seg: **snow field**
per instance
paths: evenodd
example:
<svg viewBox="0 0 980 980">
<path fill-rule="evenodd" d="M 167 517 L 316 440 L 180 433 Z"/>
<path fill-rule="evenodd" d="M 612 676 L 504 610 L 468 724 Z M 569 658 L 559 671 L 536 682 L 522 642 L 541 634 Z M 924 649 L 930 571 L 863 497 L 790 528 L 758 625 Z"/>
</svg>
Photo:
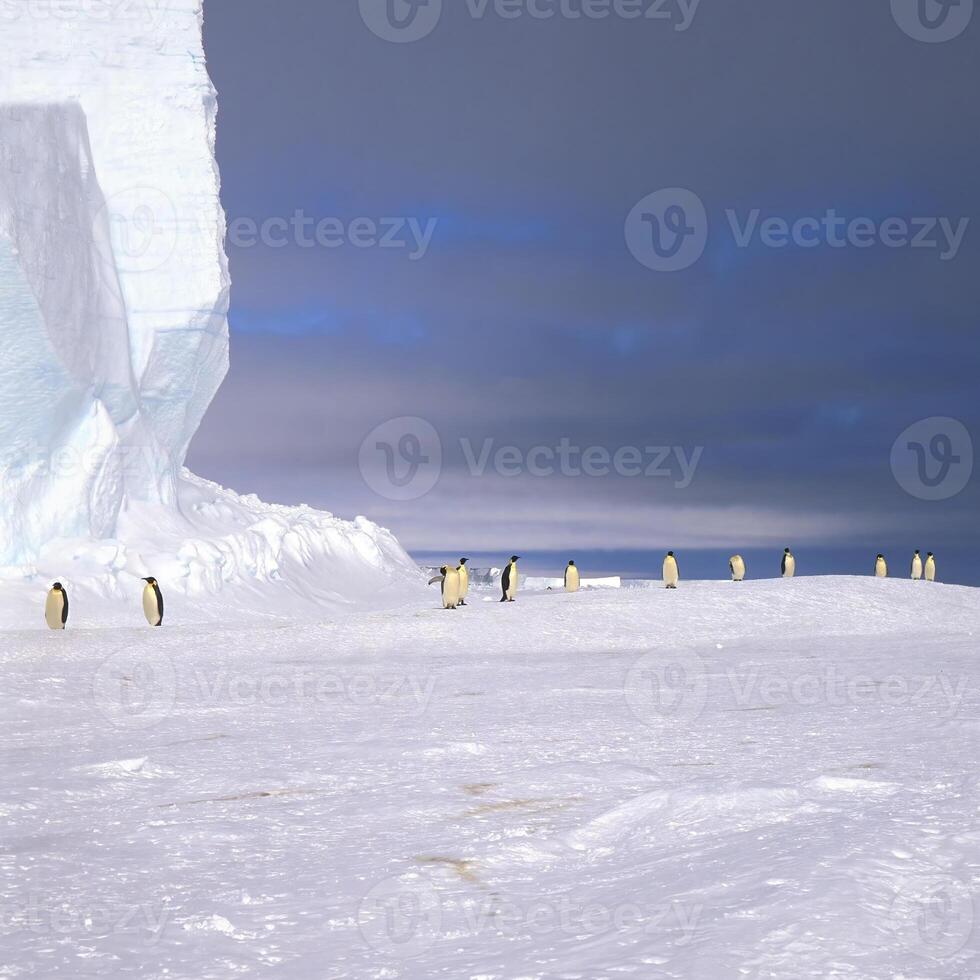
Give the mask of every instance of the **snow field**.
<svg viewBox="0 0 980 980">
<path fill-rule="evenodd" d="M 870 578 L 796 579 L 791 581 L 685 582 L 677 592 L 646 588 L 521 594 L 516 604 L 476 603 L 455 612 L 440 610 L 436 591 L 393 609 L 337 615 L 327 623 L 7 632 L 2 700 L 5 845 L 0 872 L 0 975 L 185 977 L 754 977 L 960 978 L 980 973 L 974 921 L 980 877 L 976 766 L 980 713 L 976 642 L 980 613 L 975 589 Z"/>
</svg>

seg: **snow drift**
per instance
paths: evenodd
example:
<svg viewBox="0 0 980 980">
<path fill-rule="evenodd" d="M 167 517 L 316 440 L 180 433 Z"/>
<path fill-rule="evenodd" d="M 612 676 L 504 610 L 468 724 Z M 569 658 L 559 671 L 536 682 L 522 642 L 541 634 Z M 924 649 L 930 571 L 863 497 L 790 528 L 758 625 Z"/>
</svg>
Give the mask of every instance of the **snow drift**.
<svg viewBox="0 0 980 980">
<path fill-rule="evenodd" d="M 101 5 L 85 0 L 60 0 L 56 8 L 27 3 L 3 5 L 4 54 L 0 75 L 0 343 L 0 564 L 7 579 L 60 577 L 110 594 L 114 586 L 103 579 L 131 566 L 171 571 L 170 589 L 210 595 L 238 584 L 290 584 L 315 568 L 323 587 L 300 590 L 305 599 L 353 599 L 414 578 L 414 568 L 393 537 L 362 520 L 350 525 L 304 509 L 268 508 L 194 479 L 182 469 L 188 446 L 227 369 L 229 276 L 223 243 L 225 225 L 214 153 L 216 98 L 204 62 L 201 0 Z M 334 543 L 346 535 L 351 547 L 338 549 L 317 539 L 325 533 Z M 108 549 L 83 544 L 115 541 Z"/>
</svg>

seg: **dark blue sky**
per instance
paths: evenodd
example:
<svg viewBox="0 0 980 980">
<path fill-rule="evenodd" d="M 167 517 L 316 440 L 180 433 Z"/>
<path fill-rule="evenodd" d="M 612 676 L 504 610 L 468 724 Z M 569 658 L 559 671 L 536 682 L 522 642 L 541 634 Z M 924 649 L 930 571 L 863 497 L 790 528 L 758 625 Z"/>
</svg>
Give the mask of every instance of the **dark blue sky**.
<svg viewBox="0 0 980 980">
<path fill-rule="evenodd" d="M 952 418 L 978 437 L 980 197 L 976 95 L 980 87 L 980 15 L 949 41 L 915 37 L 915 0 L 860 4 L 848 0 L 638 5 L 672 19 L 620 17 L 630 4 L 608 2 L 606 19 L 570 18 L 582 0 L 506 5 L 447 0 L 430 34 L 410 43 L 392 43 L 368 29 L 383 23 L 384 1 L 206 0 L 206 44 L 220 105 L 218 142 L 233 280 L 231 372 L 191 449 L 191 468 L 238 489 L 379 520 L 412 549 L 462 551 L 797 548 L 884 550 L 903 568 L 910 546 L 957 554 L 957 578 L 976 581 L 980 492 L 962 427 L 926 421 L 892 452 L 900 433 L 921 420 Z M 363 480 L 362 440 L 381 422 L 419 416 L 439 434 L 443 459 L 433 488 L 419 496 Z M 592 468 L 635 446 L 645 468 L 664 470 L 647 447 L 677 447 L 664 476 L 542 474 L 562 444 L 597 449 Z M 660 271 L 654 243 L 669 253 L 678 214 L 693 231 L 676 241 L 704 252 L 679 271 Z M 390 443 L 397 465 L 433 452 L 412 422 L 404 444 L 390 427 L 367 447 Z M 490 445 L 490 462 L 480 476 L 466 459 Z M 439 5 L 432 0 L 409 29 L 427 28 Z M 516 448 L 516 465 L 493 463 L 498 448 Z M 249 230 L 270 221 L 265 243 L 249 244 Z M 909 441 L 923 446 L 922 480 Z M 286 229 L 298 210 L 308 224 Z M 674 187 L 634 212 L 644 197 Z"/>
</svg>

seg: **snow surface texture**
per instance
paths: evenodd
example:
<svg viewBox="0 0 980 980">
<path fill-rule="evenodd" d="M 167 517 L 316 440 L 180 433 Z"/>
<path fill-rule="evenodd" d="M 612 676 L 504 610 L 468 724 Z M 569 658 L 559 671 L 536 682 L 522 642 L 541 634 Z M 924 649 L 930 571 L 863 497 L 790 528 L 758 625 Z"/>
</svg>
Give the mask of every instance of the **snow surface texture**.
<svg viewBox="0 0 980 980">
<path fill-rule="evenodd" d="M 375 978 L 578 978 L 960 980 L 980 976 L 976 897 L 980 891 L 978 589 L 870 577 L 683 583 L 677 592 L 648 588 L 522 593 L 514 605 L 489 602 L 444 612 L 434 591 L 426 605 L 344 615 L 321 625 L 18 632 L 5 635 L 1 699 L 4 843 L 0 861 L 0 976 Z"/>
<path fill-rule="evenodd" d="M 287 591 L 277 610 L 295 613 L 304 603 L 310 616 L 329 597 L 343 602 L 378 596 L 400 579 L 404 596 L 420 577 L 392 536 L 361 519 L 351 525 L 304 509 L 269 508 L 202 483 L 181 470 L 187 447 L 227 369 L 229 276 L 223 246 L 225 224 L 214 152 L 216 100 L 204 61 L 201 0 L 59 0 L 0 2 L 0 335 L 0 565 L 6 578 L 43 590 L 57 577 L 74 593 L 122 597 L 138 587 L 126 574 L 154 574 L 172 595 L 212 600 L 208 615 L 220 615 L 228 604 L 252 609 L 249 593 Z M 101 622 L 119 619 L 108 603 Z"/>
</svg>

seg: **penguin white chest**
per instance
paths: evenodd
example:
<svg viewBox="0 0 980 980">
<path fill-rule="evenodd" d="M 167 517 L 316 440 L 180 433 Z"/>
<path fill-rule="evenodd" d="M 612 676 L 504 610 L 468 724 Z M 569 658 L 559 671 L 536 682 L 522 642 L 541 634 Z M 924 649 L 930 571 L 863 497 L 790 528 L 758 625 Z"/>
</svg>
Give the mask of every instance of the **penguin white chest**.
<svg viewBox="0 0 980 980">
<path fill-rule="evenodd" d="M 791 555 L 786 555 L 784 559 L 783 577 L 795 577 L 795 558 Z"/>
<path fill-rule="evenodd" d="M 679 571 L 676 561 L 671 555 L 664 559 L 663 568 L 663 580 L 666 587 L 675 587 L 679 579 Z"/>
<path fill-rule="evenodd" d="M 565 590 L 568 592 L 577 592 L 580 588 L 580 575 L 578 570 L 575 566 L 570 566 L 566 569 L 565 580 Z"/>
<path fill-rule="evenodd" d="M 745 563 L 741 556 L 736 555 L 731 558 L 730 563 L 730 567 L 733 581 L 742 581 L 745 576 Z"/>
<path fill-rule="evenodd" d="M 65 628 L 64 617 L 64 594 L 59 591 L 53 590 L 48 593 L 45 605 L 45 619 L 49 628 L 53 630 L 62 630 Z"/>
<path fill-rule="evenodd" d="M 916 555 L 912 560 L 911 569 L 911 578 L 914 580 L 918 580 L 922 578 L 923 572 L 923 564 L 920 556 Z"/>
<path fill-rule="evenodd" d="M 447 568 L 442 584 L 442 595 L 444 608 L 449 609 L 455 609 L 458 604 L 460 596 L 460 574 L 455 568 Z"/>
<path fill-rule="evenodd" d="M 152 626 L 156 626 L 160 625 L 162 618 L 162 613 L 159 607 L 159 603 L 156 592 L 152 585 L 147 584 L 143 591 L 142 604 L 145 617 L 148 623 Z"/>
</svg>

